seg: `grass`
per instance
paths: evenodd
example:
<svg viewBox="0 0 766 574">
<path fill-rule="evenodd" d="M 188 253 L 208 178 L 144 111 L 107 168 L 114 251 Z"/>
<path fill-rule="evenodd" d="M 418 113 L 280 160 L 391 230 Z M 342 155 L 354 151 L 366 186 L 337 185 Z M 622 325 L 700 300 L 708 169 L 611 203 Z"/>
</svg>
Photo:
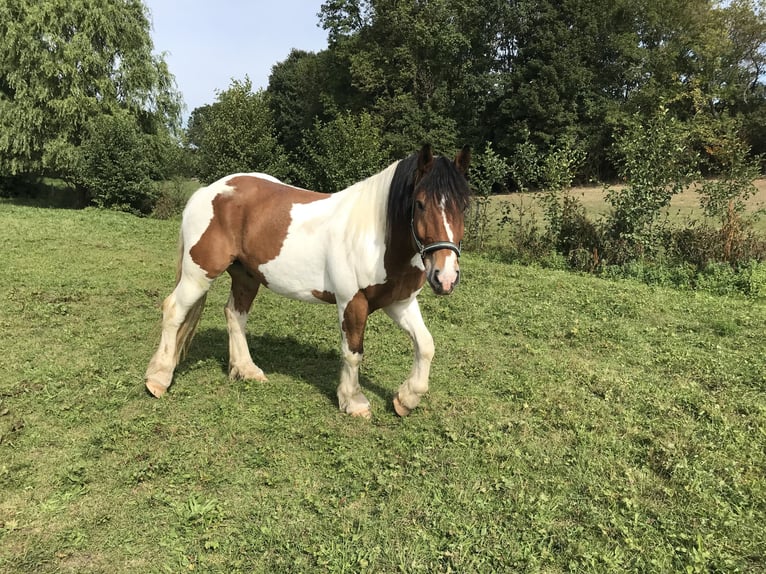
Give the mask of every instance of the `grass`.
<svg viewBox="0 0 766 574">
<path fill-rule="evenodd" d="M 93 210 L 61 211 L 0 204 L 0 330 L 0 573 L 182 572 L 766 572 L 766 363 L 763 352 L 766 312 L 761 300 L 671 290 L 535 268 L 506 265 L 465 254 L 462 285 L 450 299 L 423 293 L 420 304 L 438 346 L 428 395 L 410 418 L 397 419 L 389 403 L 410 366 L 410 344 L 382 313 L 370 319 L 362 378 L 375 413 L 371 422 L 340 415 L 334 397 L 339 360 L 337 327 L 331 307 L 296 303 L 263 292 L 256 301 L 249 331 L 255 358 L 271 377 L 268 383 L 228 382 L 226 329 L 221 310 L 227 296 L 226 280 L 214 286 L 197 336 L 168 396 L 158 401 L 145 394 L 141 377 L 158 338 L 159 304 L 173 283 L 177 223 Z"/>
</svg>

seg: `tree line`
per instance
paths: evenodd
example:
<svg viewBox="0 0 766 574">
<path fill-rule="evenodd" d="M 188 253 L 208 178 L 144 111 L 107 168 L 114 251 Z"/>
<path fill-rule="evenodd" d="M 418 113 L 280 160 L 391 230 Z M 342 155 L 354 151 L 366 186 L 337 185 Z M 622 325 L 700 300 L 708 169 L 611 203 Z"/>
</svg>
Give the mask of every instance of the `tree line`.
<svg viewBox="0 0 766 574">
<path fill-rule="evenodd" d="M 187 129 L 181 129 L 182 100 L 163 57 L 152 53 L 150 14 L 140 0 L 3 0 L 0 4 L 0 179 L 5 193 L 19 193 L 45 178 L 57 178 L 78 189 L 89 203 L 149 213 L 160 195 L 154 182 L 177 175 L 198 177 L 203 183 L 235 171 L 264 171 L 301 186 L 333 192 L 371 173 L 427 141 L 446 154 L 467 143 L 477 151 L 483 193 L 492 188 L 524 189 L 557 187 L 564 165 L 566 181 L 612 180 L 636 175 L 630 161 L 652 150 L 634 145 L 642 128 L 661 122 L 684 136 L 662 150 L 707 176 L 723 171 L 734 146 L 755 161 L 766 149 L 766 93 L 764 89 L 766 22 L 763 0 L 476 0 L 469 2 L 454 0 L 327 0 L 317 17 L 328 35 L 328 48 L 316 53 L 296 50 L 273 67 L 267 90 L 254 90 L 248 78 L 235 79 L 218 93 L 216 101 L 191 111 Z"/>
</svg>

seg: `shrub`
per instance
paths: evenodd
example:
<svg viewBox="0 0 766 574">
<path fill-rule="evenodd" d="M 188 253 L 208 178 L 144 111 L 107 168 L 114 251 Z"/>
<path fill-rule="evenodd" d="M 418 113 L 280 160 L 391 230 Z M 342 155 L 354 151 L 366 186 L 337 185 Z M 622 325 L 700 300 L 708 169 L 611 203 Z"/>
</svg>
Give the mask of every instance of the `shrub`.
<svg viewBox="0 0 766 574">
<path fill-rule="evenodd" d="M 175 178 L 160 186 L 157 198 L 152 211 L 152 217 L 159 219 L 170 219 L 182 213 L 188 199 L 188 194 L 184 188 L 183 179 Z"/>
<path fill-rule="evenodd" d="M 349 113 L 341 114 L 331 121 L 323 122 L 317 119 L 312 129 L 304 131 L 302 143 L 299 153 L 301 167 L 298 173 L 299 183 L 307 188 L 330 193 L 341 190 L 371 175 L 387 163 L 387 155 L 383 147 L 381 132 L 370 114 L 364 112 L 358 115 Z"/>
<path fill-rule="evenodd" d="M 610 236 L 622 247 L 622 253 L 629 257 L 650 255 L 658 244 L 659 227 L 655 225 L 664 208 L 668 206 L 672 197 L 684 189 L 695 175 L 696 155 L 688 150 L 689 133 L 687 128 L 663 108 L 650 119 L 635 114 L 621 133 L 617 135 L 614 146 L 614 152 L 619 162 L 619 175 L 626 183 L 625 188 L 612 188 L 607 191 L 606 198 L 613 208 L 608 223 Z"/>
<path fill-rule="evenodd" d="M 206 112 L 196 116 L 195 139 L 198 147 L 194 163 L 201 181 L 209 183 L 229 174 L 241 172 L 264 172 L 284 179 L 288 173 L 287 156 L 273 133 L 273 125 L 265 91 L 252 92 L 252 82 L 247 78 L 243 81 L 234 80 L 228 89 L 217 94 L 217 102 L 204 108 Z"/>
<path fill-rule="evenodd" d="M 506 160 L 494 151 L 490 142 L 487 142 L 482 153 L 474 155 L 470 171 L 470 183 L 474 193 L 467 219 L 467 231 L 468 245 L 472 248 L 481 250 L 484 246 L 489 220 L 488 210 L 491 202 L 490 196 L 495 188 L 504 186 L 504 182 L 511 169 Z"/>
<path fill-rule="evenodd" d="M 118 113 L 114 115 L 102 115 L 92 118 L 88 123 L 84 140 L 79 149 L 79 171 L 78 184 L 84 189 L 89 200 L 97 206 L 145 214 L 150 212 L 157 195 L 157 187 L 151 178 L 151 174 L 157 171 L 158 158 L 150 136 L 141 132 L 134 117 L 126 113 Z"/>
</svg>

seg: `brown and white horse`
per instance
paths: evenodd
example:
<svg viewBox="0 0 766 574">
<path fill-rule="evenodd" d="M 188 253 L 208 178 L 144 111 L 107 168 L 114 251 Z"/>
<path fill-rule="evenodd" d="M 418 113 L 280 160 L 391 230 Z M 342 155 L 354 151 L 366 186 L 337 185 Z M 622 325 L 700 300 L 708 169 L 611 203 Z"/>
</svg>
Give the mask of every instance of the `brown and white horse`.
<svg viewBox="0 0 766 574">
<path fill-rule="evenodd" d="M 370 404 L 358 384 L 358 370 L 363 354 L 363 339 L 368 314 L 382 308 L 413 340 L 415 357 L 412 370 L 394 397 L 394 408 L 401 417 L 410 413 L 427 391 L 430 367 L 434 352 L 434 340 L 424 324 L 416 297 L 426 280 L 436 294 L 450 294 L 458 283 L 460 246 L 464 231 L 464 214 L 470 192 L 465 176 L 471 156 L 466 146 L 453 161 L 434 155 L 429 147 L 336 194 L 324 194 L 288 186 L 264 174 L 235 174 L 196 191 L 185 206 L 180 234 L 176 289 L 164 300 L 161 341 L 146 371 L 146 388 L 156 397 L 162 396 L 171 384 L 173 372 L 198 323 L 209 287 L 225 271 L 231 276 L 231 291 L 225 310 L 229 336 L 229 377 L 266 381 L 265 373 L 253 362 L 246 340 L 246 320 L 260 285 L 284 296 L 305 301 L 336 304 L 342 337 L 342 364 L 337 392 L 340 410 L 352 415 L 370 417 Z"/>
</svg>

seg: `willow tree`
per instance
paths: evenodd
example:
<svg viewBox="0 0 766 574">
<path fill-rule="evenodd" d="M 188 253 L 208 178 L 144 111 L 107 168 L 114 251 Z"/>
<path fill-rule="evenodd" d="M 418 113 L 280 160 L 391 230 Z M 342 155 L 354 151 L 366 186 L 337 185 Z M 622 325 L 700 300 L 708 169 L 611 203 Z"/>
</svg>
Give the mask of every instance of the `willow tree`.
<svg viewBox="0 0 766 574">
<path fill-rule="evenodd" d="M 165 136 L 179 125 L 181 101 L 174 87 L 174 81 L 162 56 L 154 55 L 148 11 L 140 0 L 0 0 L 0 176 L 56 177 L 73 182 L 77 180 L 82 157 L 79 149 L 91 123 L 102 116 L 127 115 L 142 133 Z"/>
</svg>

